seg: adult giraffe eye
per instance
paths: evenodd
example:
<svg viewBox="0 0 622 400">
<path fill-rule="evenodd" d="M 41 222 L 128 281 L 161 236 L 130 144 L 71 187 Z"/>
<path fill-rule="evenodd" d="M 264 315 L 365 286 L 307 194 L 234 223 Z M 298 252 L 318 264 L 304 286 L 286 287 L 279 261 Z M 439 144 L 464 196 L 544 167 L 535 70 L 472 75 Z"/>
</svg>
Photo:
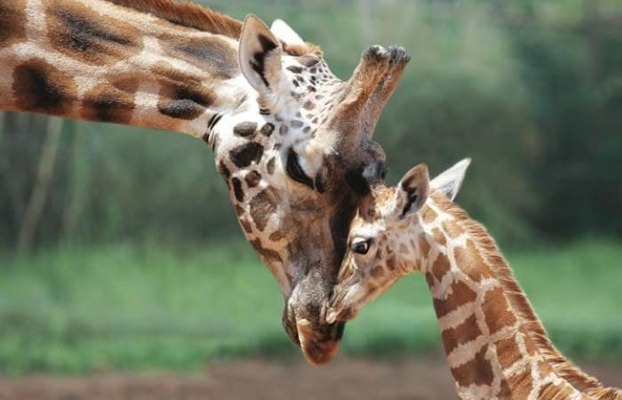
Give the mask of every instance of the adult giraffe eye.
<svg viewBox="0 0 622 400">
<path fill-rule="evenodd" d="M 300 165 L 299 161 L 298 156 L 291 148 L 288 153 L 286 165 L 286 170 L 289 176 L 296 181 L 310 187 L 310 188 L 314 188 L 313 180 L 306 174 Z"/>
<path fill-rule="evenodd" d="M 359 238 L 353 240 L 350 246 L 351 250 L 355 253 L 363 255 L 367 254 L 370 248 L 371 243 L 372 239 L 365 239 Z"/>
</svg>

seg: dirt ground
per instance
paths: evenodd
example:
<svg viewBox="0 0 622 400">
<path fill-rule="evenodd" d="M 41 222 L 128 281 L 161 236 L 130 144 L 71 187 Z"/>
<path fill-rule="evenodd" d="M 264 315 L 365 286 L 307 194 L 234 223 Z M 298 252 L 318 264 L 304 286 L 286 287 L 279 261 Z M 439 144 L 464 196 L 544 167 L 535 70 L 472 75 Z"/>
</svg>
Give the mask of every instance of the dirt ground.
<svg viewBox="0 0 622 400">
<path fill-rule="evenodd" d="M 188 376 L 163 373 L 146 375 L 101 374 L 80 378 L 45 376 L 35 376 L 13 379 L 0 377 L 0 400 L 127 400 L 168 400 L 223 399 L 284 400 L 337 399 L 344 400 L 381 399 L 386 400 L 409 399 L 456 399 L 445 362 L 439 359 L 408 358 L 399 360 L 341 359 L 321 368 L 312 367 L 301 361 L 267 360 L 247 360 L 207 365 L 203 374 Z M 622 386 L 622 365 L 598 365 L 581 363 L 582 367 L 609 385 Z"/>
</svg>

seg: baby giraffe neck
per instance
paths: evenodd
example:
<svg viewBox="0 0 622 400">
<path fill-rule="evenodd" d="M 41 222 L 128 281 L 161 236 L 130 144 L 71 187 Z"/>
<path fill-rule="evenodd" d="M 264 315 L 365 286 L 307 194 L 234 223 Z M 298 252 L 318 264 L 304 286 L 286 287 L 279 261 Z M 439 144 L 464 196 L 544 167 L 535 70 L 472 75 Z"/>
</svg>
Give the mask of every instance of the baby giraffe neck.
<svg viewBox="0 0 622 400">
<path fill-rule="evenodd" d="M 433 207 L 429 207 L 421 213 L 421 225 L 427 225 L 419 239 L 419 252 L 424 262 L 422 268 L 431 291 L 448 364 L 459 395 L 463 398 L 554 398 L 588 398 L 567 380 L 562 377 L 542 352 L 529 324 L 530 319 L 537 319 L 521 289 L 514 279 L 510 269 L 483 227 L 471 220 L 457 218 L 453 215 L 443 215 Z"/>
</svg>

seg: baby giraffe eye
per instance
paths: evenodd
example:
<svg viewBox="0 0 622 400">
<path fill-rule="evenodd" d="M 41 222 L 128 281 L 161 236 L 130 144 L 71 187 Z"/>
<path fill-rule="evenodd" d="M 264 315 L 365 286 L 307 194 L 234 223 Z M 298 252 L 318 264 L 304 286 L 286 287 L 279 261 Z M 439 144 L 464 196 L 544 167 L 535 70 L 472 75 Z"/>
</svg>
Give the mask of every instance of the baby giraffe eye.
<svg viewBox="0 0 622 400">
<path fill-rule="evenodd" d="M 359 254 L 364 255 L 368 253 L 372 240 L 371 238 L 355 238 L 351 243 L 350 247 L 353 252 Z"/>
</svg>

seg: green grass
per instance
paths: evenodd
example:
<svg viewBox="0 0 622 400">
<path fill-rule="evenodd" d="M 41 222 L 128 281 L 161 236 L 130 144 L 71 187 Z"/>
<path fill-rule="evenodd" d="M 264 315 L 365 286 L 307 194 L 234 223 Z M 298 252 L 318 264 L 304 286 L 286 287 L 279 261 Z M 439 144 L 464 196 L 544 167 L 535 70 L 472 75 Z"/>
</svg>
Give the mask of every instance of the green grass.
<svg viewBox="0 0 622 400">
<path fill-rule="evenodd" d="M 276 282 L 244 242 L 203 248 L 183 246 L 174 250 L 153 244 L 144 246 L 120 245 L 79 250 L 69 249 L 44 252 L 15 259 L 0 255 L 0 374 L 17 375 L 36 372 L 70 373 L 76 374 L 113 369 L 142 370 L 199 370 L 206 360 L 233 358 L 245 355 L 277 355 L 301 357 L 281 328 L 282 299 Z M 620 242 L 589 240 L 562 247 L 543 248 L 532 252 L 511 252 L 508 256 L 520 281 L 559 347 L 573 356 L 622 361 L 622 256 Z M 404 279 L 377 301 L 365 308 L 358 319 L 348 324 L 344 338 L 344 352 L 348 354 L 398 355 L 425 352 L 439 348 L 440 341 L 428 291 L 422 276 L 414 275 Z"/>
</svg>

